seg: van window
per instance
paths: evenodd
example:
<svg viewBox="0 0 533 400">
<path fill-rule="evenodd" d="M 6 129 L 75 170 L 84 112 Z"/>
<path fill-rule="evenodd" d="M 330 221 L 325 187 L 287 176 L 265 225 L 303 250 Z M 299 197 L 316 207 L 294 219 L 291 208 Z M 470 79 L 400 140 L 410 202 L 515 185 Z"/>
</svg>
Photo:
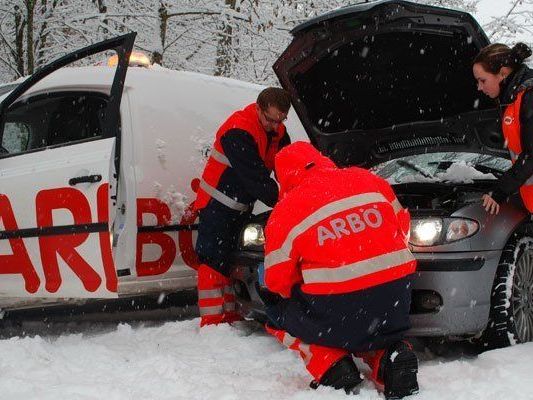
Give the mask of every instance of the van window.
<svg viewBox="0 0 533 400">
<path fill-rule="evenodd" d="M 6 113 L 2 131 L 2 142 L 3 152 L 18 153 L 40 149 L 52 146 L 67 145 L 82 141 L 101 138 L 105 110 L 107 102 L 107 96 L 98 93 L 84 92 L 68 92 L 66 93 L 55 93 L 35 96 L 17 103 Z"/>
<path fill-rule="evenodd" d="M 7 122 L 4 127 L 4 134 L 2 138 L 2 146 L 5 152 L 10 153 L 15 153 L 22 152 L 27 150 L 30 134 L 30 130 L 28 125 L 22 122 Z"/>
</svg>

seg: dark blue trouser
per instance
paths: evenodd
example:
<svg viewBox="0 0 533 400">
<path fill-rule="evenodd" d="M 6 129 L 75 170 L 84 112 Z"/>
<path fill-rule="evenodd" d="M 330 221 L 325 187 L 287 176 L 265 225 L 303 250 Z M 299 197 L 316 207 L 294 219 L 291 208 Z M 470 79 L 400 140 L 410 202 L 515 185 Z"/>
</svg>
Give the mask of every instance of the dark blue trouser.
<svg viewBox="0 0 533 400">
<path fill-rule="evenodd" d="M 198 233 L 196 244 L 196 251 L 199 259 L 202 264 L 206 264 L 220 273 L 226 276 L 230 274 L 229 256 L 237 247 L 240 234 L 244 225 L 249 218 L 250 212 L 241 212 L 233 210 L 219 203 L 216 200 L 212 199 L 204 209 L 200 210 Z"/>
<path fill-rule="evenodd" d="M 275 302 L 266 302 L 266 312 L 269 319 L 269 324 L 278 329 L 283 329 L 307 343 L 337 348 L 341 348 L 351 352 L 363 352 L 385 348 L 401 339 L 406 331 L 410 327 L 409 314 L 411 295 L 410 284 L 411 276 L 352 293 L 329 295 L 312 295 L 301 292 L 299 285 L 292 288 L 291 298 Z"/>
</svg>

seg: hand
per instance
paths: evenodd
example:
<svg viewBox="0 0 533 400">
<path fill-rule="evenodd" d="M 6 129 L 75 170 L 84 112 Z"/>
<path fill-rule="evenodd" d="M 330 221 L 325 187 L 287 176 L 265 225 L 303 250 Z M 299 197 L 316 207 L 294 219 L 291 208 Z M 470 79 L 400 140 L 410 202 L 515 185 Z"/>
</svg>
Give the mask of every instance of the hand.
<svg viewBox="0 0 533 400">
<path fill-rule="evenodd" d="M 483 204 L 484 209 L 485 207 L 485 211 L 489 212 L 492 215 L 496 215 L 499 213 L 500 207 L 498 203 L 488 194 L 484 194 L 482 198 Z"/>
<path fill-rule="evenodd" d="M 281 296 L 276 293 L 270 291 L 265 287 L 261 287 L 257 281 L 255 284 L 255 288 L 259 297 L 266 306 L 272 306 L 278 303 L 284 299 Z"/>
</svg>

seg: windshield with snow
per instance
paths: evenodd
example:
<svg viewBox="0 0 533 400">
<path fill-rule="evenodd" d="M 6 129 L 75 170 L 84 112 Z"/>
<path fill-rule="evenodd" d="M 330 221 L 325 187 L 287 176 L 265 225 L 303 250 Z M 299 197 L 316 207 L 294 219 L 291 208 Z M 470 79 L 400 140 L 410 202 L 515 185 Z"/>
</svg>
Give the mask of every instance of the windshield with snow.
<svg viewBox="0 0 533 400">
<path fill-rule="evenodd" d="M 472 183 L 478 180 L 495 180 L 506 170 L 511 166 L 511 160 L 495 156 L 471 153 L 441 152 L 408 156 L 388 161 L 372 168 L 373 172 L 387 180 L 391 184 L 418 182 Z"/>
</svg>

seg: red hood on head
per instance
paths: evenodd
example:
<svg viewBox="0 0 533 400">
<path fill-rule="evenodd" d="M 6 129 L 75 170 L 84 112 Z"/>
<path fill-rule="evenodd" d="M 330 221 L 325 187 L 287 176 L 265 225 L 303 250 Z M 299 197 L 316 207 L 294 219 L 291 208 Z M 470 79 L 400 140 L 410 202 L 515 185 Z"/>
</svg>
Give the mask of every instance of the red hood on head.
<svg viewBox="0 0 533 400">
<path fill-rule="evenodd" d="M 295 187 L 299 185 L 310 172 L 325 168 L 336 168 L 335 164 L 328 158 L 324 156 L 314 147 L 310 143 L 298 141 L 282 149 L 275 157 L 275 166 L 276 176 L 280 184 L 280 198 Z"/>
</svg>

